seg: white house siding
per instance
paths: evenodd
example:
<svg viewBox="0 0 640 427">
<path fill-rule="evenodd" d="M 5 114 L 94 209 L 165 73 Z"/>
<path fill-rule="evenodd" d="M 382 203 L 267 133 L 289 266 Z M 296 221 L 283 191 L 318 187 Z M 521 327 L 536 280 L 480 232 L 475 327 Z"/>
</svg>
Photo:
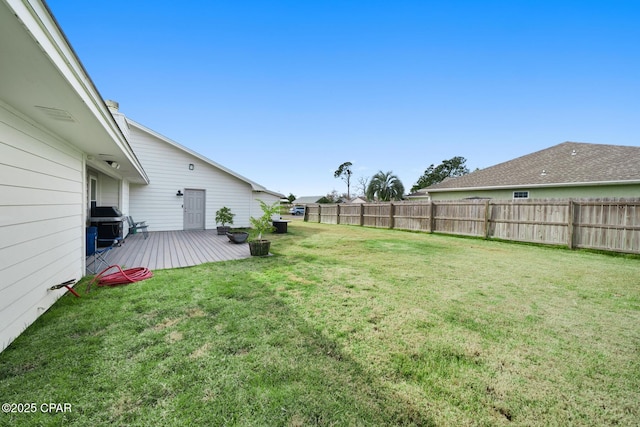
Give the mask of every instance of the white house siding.
<svg viewBox="0 0 640 427">
<path fill-rule="evenodd" d="M 130 196 L 130 183 L 126 180 L 122 180 L 120 190 L 121 188 L 120 194 L 121 196 L 119 206 L 120 209 L 123 214 L 128 215 L 130 212 L 130 204 L 129 200 Z M 123 231 L 125 238 L 128 234 L 128 225 L 126 222 L 124 225 Z"/>
<path fill-rule="evenodd" d="M 229 207 L 234 214 L 234 227 L 250 227 L 249 218 L 251 214 L 253 197 L 251 185 L 154 136 L 135 127 L 130 127 L 130 142 L 132 147 L 149 177 L 150 185 L 130 185 L 130 212 L 135 221 L 146 221 L 150 231 L 182 230 L 184 225 L 183 214 L 183 197 L 175 196 L 178 190 L 184 193 L 185 189 L 198 189 L 205 190 L 205 229 L 215 228 L 215 212 L 223 206 Z M 194 164 L 194 169 L 189 171 L 189 164 Z"/>
<path fill-rule="evenodd" d="M 100 206 L 114 206 L 120 208 L 121 206 L 120 188 L 121 184 L 121 180 L 117 180 L 99 172 L 98 177 L 99 197 L 97 205 Z"/>
<path fill-rule="evenodd" d="M 49 291 L 51 286 L 73 279 L 80 279 L 84 270 L 84 211 L 85 207 L 84 158 L 82 153 L 43 130 L 0 102 L 0 351 L 7 347 L 18 335 L 57 300 L 66 290 Z"/>
<path fill-rule="evenodd" d="M 280 202 L 280 197 L 274 195 L 269 193 L 263 192 L 254 192 L 253 194 L 251 210 L 251 216 L 258 217 L 262 215 L 263 213 L 261 209 L 260 201 L 264 202 L 270 206 L 276 202 Z"/>
</svg>

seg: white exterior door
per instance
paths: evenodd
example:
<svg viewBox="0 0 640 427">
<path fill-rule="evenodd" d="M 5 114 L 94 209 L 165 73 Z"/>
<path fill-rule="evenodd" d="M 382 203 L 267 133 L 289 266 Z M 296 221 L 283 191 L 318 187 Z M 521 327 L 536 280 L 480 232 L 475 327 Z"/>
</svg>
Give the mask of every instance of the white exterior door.
<svg viewBox="0 0 640 427">
<path fill-rule="evenodd" d="M 184 196 L 184 230 L 205 229 L 205 190 L 201 190 L 185 189 Z"/>
</svg>

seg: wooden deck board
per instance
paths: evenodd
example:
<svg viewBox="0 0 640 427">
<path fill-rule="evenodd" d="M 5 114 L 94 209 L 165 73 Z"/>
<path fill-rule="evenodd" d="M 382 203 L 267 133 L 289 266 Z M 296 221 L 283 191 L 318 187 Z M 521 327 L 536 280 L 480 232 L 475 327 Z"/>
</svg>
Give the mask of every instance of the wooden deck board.
<svg viewBox="0 0 640 427">
<path fill-rule="evenodd" d="M 191 232 L 189 234 L 191 244 L 187 245 L 183 245 L 183 251 L 189 265 L 195 265 L 203 263 L 205 261 L 201 261 L 199 255 L 203 253 L 206 248 L 198 238 L 198 234 L 193 234 L 195 233 Z M 197 246 L 198 251 L 194 251 L 194 246 Z M 203 256 L 203 259 L 211 259 L 209 258 Z"/>
<path fill-rule="evenodd" d="M 146 240 L 142 234 L 129 235 L 122 246 L 112 250 L 108 260 L 110 265 L 119 265 L 124 268 L 143 267 L 153 270 L 186 267 L 205 263 L 246 258 L 250 257 L 248 244 L 232 244 L 225 235 L 217 235 L 216 230 L 199 230 L 197 231 L 183 231 L 149 232 Z"/>
</svg>

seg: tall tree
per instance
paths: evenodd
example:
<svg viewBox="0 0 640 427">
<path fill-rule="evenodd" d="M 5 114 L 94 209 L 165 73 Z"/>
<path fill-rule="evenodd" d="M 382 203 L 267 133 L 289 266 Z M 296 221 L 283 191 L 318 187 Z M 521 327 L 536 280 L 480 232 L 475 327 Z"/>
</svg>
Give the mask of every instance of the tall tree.
<svg viewBox="0 0 640 427">
<path fill-rule="evenodd" d="M 469 173 L 469 169 L 465 166 L 466 160 L 463 156 L 457 156 L 447 160 L 443 160 L 441 164 L 437 166 L 431 165 L 418 180 L 411 189 L 411 193 L 418 190 L 440 182 L 449 177 L 456 177 L 465 175 Z"/>
<path fill-rule="evenodd" d="M 352 163 L 350 162 L 346 162 L 341 164 L 338 169 L 334 173 L 334 178 L 340 177 L 346 182 L 347 186 L 347 199 L 350 199 L 350 181 L 352 173 L 351 169 Z"/>
<path fill-rule="evenodd" d="M 371 178 L 366 191 L 366 197 L 370 200 L 388 201 L 393 200 L 401 200 L 404 194 L 404 187 L 399 178 L 390 171 L 386 173 L 380 171 Z"/>
</svg>

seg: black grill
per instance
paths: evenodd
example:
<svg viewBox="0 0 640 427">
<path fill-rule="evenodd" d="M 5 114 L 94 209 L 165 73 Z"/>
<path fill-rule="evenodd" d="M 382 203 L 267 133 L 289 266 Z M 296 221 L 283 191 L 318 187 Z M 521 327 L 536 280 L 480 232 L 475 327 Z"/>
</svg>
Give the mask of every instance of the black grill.
<svg viewBox="0 0 640 427">
<path fill-rule="evenodd" d="M 91 216 L 89 219 L 92 226 L 97 227 L 97 233 L 98 247 L 103 247 L 112 245 L 115 240 L 123 240 L 123 222 L 126 218 L 117 207 L 109 206 L 103 206 L 99 207 L 92 205 L 91 210 Z"/>
<path fill-rule="evenodd" d="M 105 206 L 97 207 L 97 206 L 92 208 L 91 213 L 91 217 L 121 217 L 123 216 L 121 212 L 117 207 L 109 206 Z"/>
</svg>

